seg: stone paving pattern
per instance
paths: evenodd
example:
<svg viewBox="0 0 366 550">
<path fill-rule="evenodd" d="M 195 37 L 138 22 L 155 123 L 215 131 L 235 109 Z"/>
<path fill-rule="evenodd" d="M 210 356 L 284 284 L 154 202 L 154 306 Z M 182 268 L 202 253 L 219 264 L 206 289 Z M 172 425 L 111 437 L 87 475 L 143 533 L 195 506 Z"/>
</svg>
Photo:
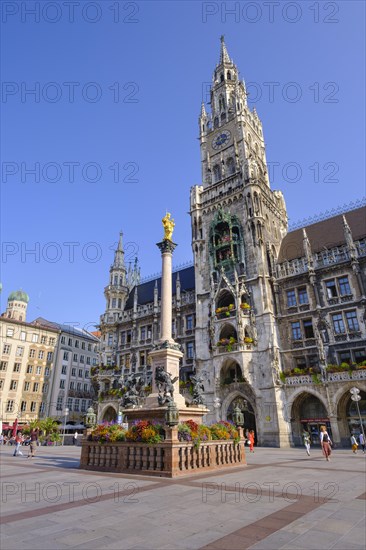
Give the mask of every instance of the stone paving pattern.
<svg viewBox="0 0 366 550">
<path fill-rule="evenodd" d="M 362 549 L 366 548 L 365 525 L 366 491 L 365 480 L 366 455 L 359 452 L 356 456 L 349 450 L 335 450 L 327 463 L 318 449 L 312 449 L 311 456 L 307 457 L 304 449 L 257 448 L 254 454 L 247 453 L 248 466 L 225 472 L 212 472 L 175 480 L 79 470 L 80 447 L 38 447 L 36 458 L 12 457 L 12 447 L 4 446 L 0 448 L 1 472 L 1 550 L 20 549 L 24 547 L 42 549 L 84 548 L 93 549 L 244 549 L 266 550 L 279 549 Z"/>
</svg>

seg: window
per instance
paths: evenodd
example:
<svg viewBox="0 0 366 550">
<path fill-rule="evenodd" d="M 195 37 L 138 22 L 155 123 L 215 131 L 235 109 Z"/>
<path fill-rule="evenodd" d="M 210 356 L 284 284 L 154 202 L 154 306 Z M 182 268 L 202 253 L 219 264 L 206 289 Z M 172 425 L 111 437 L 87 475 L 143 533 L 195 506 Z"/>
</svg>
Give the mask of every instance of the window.
<svg viewBox="0 0 366 550">
<path fill-rule="evenodd" d="M 76 375 L 76 368 L 72 368 L 71 372 L 71 376 L 75 377 Z"/>
<path fill-rule="evenodd" d="M 65 389 L 65 380 L 63 379 L 60 380 L 59 388 L 61 389 Z"/>
<path fill-rule="evenodd" d="M 53 352 L 48 352 L 47 355 L 47 361 L 50 362 L 52 361 L 53 357 Z"/>
<path fill-rule="evenodd" d="M 21 368 L 21 363 L 14 363 L 13 372 L 20 372 Z"/>
<path fill-rule="evenodd" d="M 126 338 L 127 336 L 127 343 L 130 343 L 132 338 L 132 336 L 131 331 L 127 331 Z"/>
<path fill-rule="evenodd" d="M 46 406 L 46 403 L 42 402 L 42 404 L 41 402 L 39 408 L 39 412 L 40 416 L 42 414 L 44 414 Z"/>
<path fill-rule="evenodd" d="M 36 375 L 41 375 L 42 373 L 42 366 L 37 366 L 36 369 Z"/>
<path fill-rule="evenodd" d="M 22 357 L 24 352 L 24 347 L 18 346 L 17 345 L 16 352 L 16 356 L 18 357 Z"/>
<path fill-rule="evenodd" d="M 86 379 L 89 378 L 89 372 L 87 369 L 85 372 L 85 377 Z"/>
<path fill-rule="evenodd" d="M 221 170 L 219 165 L 215 165 L 213 168 L 214 182 L 218 182 L 221 178 Z"/>
<path fill-rule="evenodd" d="M 31 403 L 30 410 L 31 412 L 35 412 L 36 410 L 36 402 L 32 401 Z"/>
<path fill-rule="evenodd" d="M 13 412 L 14 406 L 14 400 L 8 400 L 7 403 L 6 408 L 6 412 Z"/>
<path fill-rule="evenodd" d="M 303 323 L 305 338 L 314 338 L 314 335 L 312 321 L 311 319 L 307 319 L 309 320 L 304 320 Z"/>
<path fill-rule="evenodd" d="M 0 371 L 6 371 L 7 369 L 7 362 L 5 361 L 1 361 L 0 364 Z"/>
<path fill-rule="evenodd" d="M 40 343 L 42 344 L 46 344 L 47 338 L 46 336 L 41 336 L 41 341 Z"/>
<path fill-rule="evenodd" d="M 328 299 L 334 298 L 338 296 L 335 281 L 333 278 L 332 280 L 326 281 L 325 284 L 327 295 Z"/>
<path fill-rule="evenodd" d="M 30 382 L 26 381 L 25 383 L 24 381 L 24 390 L 25 392 L 29 391 L 30 387 Z"/>
<path fill-rule="evenodd" d="M 71 381 L 69 387 L 70 390 L 74 390 L 75 388 L 75 382 L 73 381 Z"/>
<path fill-rule="evenodd" d="M 93 358 L 92 361 L 92 365 L 95 366 L 97 365 L 97 361 L 96 358 Z"/>
<path fill-rule="evenodd" d="M 146 338 L 146 327 L 141 327 L 140 332 L 140 338 L 141 340 L 145 340 Z"/>
<path fill-rule="evenodd" d="M 78 377 L 83 377 L 83 371 L 84 370 L 80 369 L 78 371 Z"/>
<path fill-rule="evenodd" d="M 307 304 L 309 303 L 308 296 L 307 292 L 306 287 L 303 287 L 298 289 L 298 300 L 300 305 L 303 304 Z"/>
<path fill-rule="evenodd" d="M 68 360 L 69 357 L 69 353 L 65 351 L 63 355 L 63 360 Z"/>
<path fill-rule="evenodd" d="M 49 340 L 49 345 L 54 345 L 55 343 L 55 339 L 54 337 L 50 337 Z"/>
<path fill-rule="evenodd" d="M 82 342 L 81 345 L 81 349 L 84 350 L 85 350 L 85 342 Z"/>
<path fill-rule="evenodd" d="M 61 343 L 64 344 L 65 344 L 66 339 L 65 336 L 62 336 L 61 339 Z"/>
<path fill-rule="evenodd" d="M 61 370 L 61 374 L 66 375 L 67 373 L 67 365 L 63 365 Z"/>
<path fill-rule="evenodd" d="M 50 368 L 47 366 L 46 365 L 44 375 L 47 376 L 51 375 L 50 374 Z"/>
<path fill-rule="evenodd" d="M 79 341 L 77 340 L 75 340 L 75 347 L 78 348 L 79 348 Z"/>
<path fill-rule="evenodd" d="M 5 344 L 4 343 L 3 350 L 3 354 L 8 355 L 10 354 L 11 349 L 11 345 Z"/>
<path fill-rule="evenodd" d="M 39 384 L 38 382 L 34 382 L 33 387 L 33 392 L 38 392 L 39 390 Z"/>
<path fill-rule="evenodd" d="M 351 362 L 351 354 L 350 350 L 345 350 L 341 352 L 338 352 L 339 363 L 346 363 L 350 364 Z"/>
<path fill-rule="evenodd" d="M 186 330 L 192 330 L 193 328 L 193 315 L 187 315 L 186 318 Z"/>
<path fill-rule="evenodd" d="M 334 331 L 336 334 L 340 334 L 345 333 L 345 328 L 343 320 L 342 314 L 333 314 L 332 316 Z"/>
<path fill-rule="evenodd" d="M 79 405 L 80 401 L 79 399 L 75 399 L 74 407 L 74 411 L 78 412 L 79 410 Z"/>
<path fill-rule="evenodd" d="M 88 344 L 88 348 L 87 348 L 90 353 L 92 347 L 90 343 Z"/>
<path fill-rule="evenodd" d="M 308 358 L 309 363 L 309 367 L 314 367 L 318 365 L 319 361 L 318 355 L 314 355 L 309 355 Z"/>
<path fill-rule="evenodd" d="M 15 380 L 11 380 L 10 385 L 10 391 L 15 391 L 17 388 L 17 381 Z"/>
<path fill-rule="evenodd" d="M 80 363 L 84 363 L 85 361 L 84 360 L 85 356 L 84 355 L 80 355 Z"/>
<path fill-rule="evenodd" d="M 37 343 L 38 341 L 38 334 L 32 334 L 32 342 Z"/>
<path fill-rule="evenodd" d="M 77 383 L 76 387 L 77 391 L 81 391 L 81 382 L 77 382 Z"/>
<path fill-rule="evenodd" d="M 293 307 L 297 305 L 296 299 L 295 290 L 291 289 L 293 290 L 288 290 L 286 294 L 287 296 L 287 307 Z"/>
<path fill-rule="evenodd" d="M 193 359 L 194 353 L 194 342 L 188 342 L 186 345 L 186 351 L 187 359 Z"/>
<path fill-rule="evenodd" d="M 68 346 L 70 346 L 71 348 L 72 344 L 72 338 L 69 338 L 68 341 Z M 77 346 L 79 345 L 75 346 L 75 347 L 79 347 Z"/>
<path fill-rule="evenodd" d="M 48 383 L 44 383 L 42 386 L 42 393 L 45 394 L 47 393 L 48 389 Z"/>
<path fill-rule="evenodd" d="M 2 390 L 4 386 L 4 380 L 2 379 L 0 379 L 0 390 Z"/>
<path fill-rule="evenodd" d="M 140 363 L 139 361 L 140 366 L 145 366 L 145 358 L 146 360 L 145 352 L 140 352 Z"/>
<path fill-rule="evenodd" d="M 56 410 L 62 410 L 63 406 L 63 397 L 61 396 L 57 398 L 57 401 Z"/>
<path fill-rule="evenodd" d="M 358 331 L 359 330 L 359 326 L 356 311 L 349 311 L 345 313 L 347 325 L 350 332 Z"/>
<path fill-rule="evenodd" d="M 12 328 L 7 328 L 7 332 L 6 333 L 7 337 L 13 337 L 14 333 L 14 329 Z"/>
<path fill-rule="evenodd" d="M 85 412 L 86 410 L 86 401 L 87 400 L 83 399 L 81 401 L 81 412 Z"/>
<path fill-rule="evenodd" d="M 34 358 L 35 356 L 36 350 L 34 349 L 30 349 L 29 354 L 29 358 Z"/>
<path fill-rule="evenodd" d="M 26 339 L 26 333 L 25 331 L 21 331 L 20 334 L 20 339 L 21 341 L 25 341 Z"/>
<path fill-rule="evenodd" d="M 86 358 L 86 364 L 89 365 L 91 364 L 90 358 L 88 355 Z"/>
<path fill-rule="evenodd" d="M 84 392 L 88 392 L 89 390 L 88 384 L 84 384 L 83 386 L 84 390 Z"/>
<path fill-rule="evenodd" d="M 300 356 L 295 358 L 295 362 L 296 368 L 302 369 L 306 368 L 306 359 L 304 356 Z"/>
<path fill-rule="evenodd" d="M 44 351 L 42 350 L 40 350 L 38 354 L 38 358 L 41 359 L 45 358 L 44 357 Z"/>
<path fill-rule="evenodd" d="M 295 340 L 301 340 L 302 338 L 301 330 L 300 326 L 300 322 L 292 322 L 291 325 L 292 335 L 292 339 Z"/>
<path fill-rule="evenodd" d="M 348 295 L 352 294 L 351 293 L 351 290 L 348 279 L 348 276 L 346 276 L 338 278 L 339 292 L 341 296 Z"/>
<path fill-rule="evenodd" d="M 26 401 L 22 401 L 21 404 L 21 412 L 25 412 L 26 410 L 27 403 Z"/>
<path fill-rule="evenodd" d="M 76 354 L 73 354 L 73 361 L 76 362 L 78 361 L 78 354 L 74 353 Z"/>
<path fill-rule="evenodd" d="M 67 401 L 67 407 L 68 407 L 70 411 L 72 411 L 73 405 L 73 399 L 69 397 Z"/>
<path fill-rule="evenodd" d="M 33 367 L 32 365 L 28 365 L 27 367 L 27 371 L 25 371 L 29 374 L 31 374 L 33 371 Z"/>
</svg>

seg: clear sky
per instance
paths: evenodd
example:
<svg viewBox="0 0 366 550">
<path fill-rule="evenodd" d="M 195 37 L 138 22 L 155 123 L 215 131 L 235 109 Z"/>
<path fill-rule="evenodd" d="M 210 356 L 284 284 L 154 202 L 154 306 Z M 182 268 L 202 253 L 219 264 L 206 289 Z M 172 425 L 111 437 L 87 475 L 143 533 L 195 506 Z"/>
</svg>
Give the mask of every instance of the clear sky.
<svg viewBox="0 0 366 550">
<path fill-rule="evenodd" d="M 67 1 L 1 2 L 2 15 L 2 164 L 1 195 L 2 279 L 3 286 L 1 311 L 5 311 L 7 295 L 20 287 L 30 295 L 28 320 L 40 315 L 55 321 L 95 325 L 105 306 L 103 292 L 119 231 L 123 230 L 129 260 L 138 252 L 143 277 L 160 270 L 160 254 L 155 244 L 162 236 L 161 219 L 167 208 L 176 220 L 174 264 L 191 260 L 189 206 L 189 188 L 200 183 L 200 159 L 198 138 L 198 115 L 219 56 L 220 34 L 224 34 L 228 50 L 247 83 L 250 106 L 255 106 L 263 124 L 272 188 L 283 190 L 291 223 L 365 196 L 364 154 L 365 150 L 364 101 L 365 74 L 364 1 L 310 2 L 170 2 Z"/>
</svg>

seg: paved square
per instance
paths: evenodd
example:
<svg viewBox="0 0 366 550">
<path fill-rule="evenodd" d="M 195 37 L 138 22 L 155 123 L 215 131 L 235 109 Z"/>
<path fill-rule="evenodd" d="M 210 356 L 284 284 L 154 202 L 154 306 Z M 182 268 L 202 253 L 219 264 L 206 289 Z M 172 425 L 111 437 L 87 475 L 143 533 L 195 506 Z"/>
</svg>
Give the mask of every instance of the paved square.
<svg viewBox="0 0 366 550">
<path fill-rule="evenodd" d="M 95 472 L 78 470 L 81 447 L 38 447 L 36 458 L 12 457 L 12 447 L 0 447 L 1 471 L 1 550 L 19 549 L 26 547 L 41 549 L 84 548 L 95 549 L 247 549 L 365 549 L 365 513 L 366 501 L 365 470 L 366 455 L 359 453 L 354 456 L 350 450 L 334 450 L 330 463 L 326 462 L 319 449 L 312 449 L 311 457 L 307 457 L 304 449 L 257 448 L 254 454 L 247 454 L 248 466 L 223 473 L 202 474 L 175 480 Z"/>
</svg>

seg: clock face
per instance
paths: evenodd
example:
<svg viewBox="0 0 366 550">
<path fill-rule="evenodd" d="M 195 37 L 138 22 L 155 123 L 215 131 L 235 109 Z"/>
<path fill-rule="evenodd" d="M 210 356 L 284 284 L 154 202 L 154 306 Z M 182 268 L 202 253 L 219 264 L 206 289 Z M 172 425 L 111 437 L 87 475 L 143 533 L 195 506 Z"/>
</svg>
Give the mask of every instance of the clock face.
<svg viewBox="0 0 366 550">
<path fill-rule="evenodd" d="M 216 135 L 212 142 L 212 146 L 214 149 L 218 149 L 226 144 L 230 141 L 231 136 L 230 131 L 226 130 L 216 134 Z"/>
</svg>

